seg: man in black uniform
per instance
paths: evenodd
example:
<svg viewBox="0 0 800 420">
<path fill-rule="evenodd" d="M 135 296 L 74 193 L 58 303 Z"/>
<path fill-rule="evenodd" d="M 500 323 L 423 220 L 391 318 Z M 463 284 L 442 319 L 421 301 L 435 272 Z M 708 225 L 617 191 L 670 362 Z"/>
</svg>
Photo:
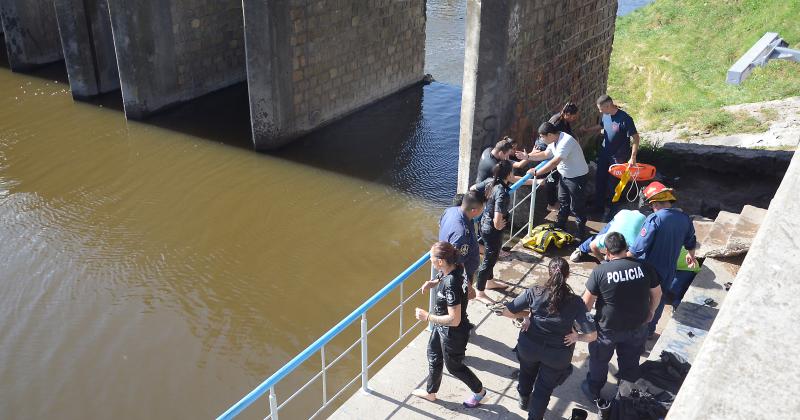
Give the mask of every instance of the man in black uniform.
<svg viewBox="0 0 800 420">
<path fill-rule="evenodd" d="M 508 137 L 505 137 L 497 142 L 495 146 L 486 148 L 482 153 L 481 157 L 478 164 L 477 172 L 475 181 L 473 185 L 492 177 L 492 170 L 496 164 L 504 160 L 509 160 L 514 153 L 516 144 L 514 140 Z M 513 168 L 523 168 L 527 162 L 513 162 Z"/>
<path fill-rule="evenodd" d="M 600 397 L 600 392 L 607 380 L 608 363 L 616 350 L 619 370 L 618 378 L 634 381 L 638 379 L 639 358 L 643 351 L 647 335 L 647 324 L 652 318 L 661 298 L 660 280 L 654 269 L 648 264 L 627 256 L 627 244 L 623 235 L 617 232 L 612 232 L 606 236 L 605 243 L 607 251 L 606 262 L 596 267 L 589 276 L 583 298 L 588 310 L 591 309 L 597 299 L 597 312 L 595 316 L 598 334 L 597 340 L 589 344 L 590 357 L 587 378 L 581 385 L 583 391 L 592 401 Z"/>
</svg>

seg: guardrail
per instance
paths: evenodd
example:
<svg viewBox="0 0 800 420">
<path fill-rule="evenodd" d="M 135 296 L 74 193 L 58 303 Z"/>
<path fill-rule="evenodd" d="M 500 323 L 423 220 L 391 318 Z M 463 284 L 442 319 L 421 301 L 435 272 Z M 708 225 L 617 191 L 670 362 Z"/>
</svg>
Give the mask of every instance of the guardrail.
<svg viewBox="0 0 800 420">
<path fill-rule="evenodd" d="M 404 281 L 429 262 L 430 252 L 427 252 L 400 274 L 333 327 L 240 400 L 219 416 L 218 420 L 233 419 L 258 399 L 268 393 L 270 412 L 265 419 L 278 420 L 280 410 L 313 383 L 321 378 L 322 382 L 322 406 L 309 418 L 314 418 L 318 415 L 360 378 L 362 391 L 369 392 L 369 369 L 385 355 L 408 334 L 416 328 L 422 321 L 417 321 L 406 330 L 403 324 L 403 306 L 421 292 L 419 287 L 409 297 L 404 297 Z M 511 236 L 504 246 L 527 228 L 529 233 L 533 226 L 537 183 L 535 179 L 530 193 L 517 203 L 515 192 L 533 176 L 528 173 L 510 187 L 513 197 Z M 329 398 L 327 386 L 327 371 L 360 344 L 361 354 L 361 372 Z M 279 405 L 275 389 L 276 385 L 299 366 L 318 352 L 320 356 L 321 370 Z M 399 337 L 370 363 L 368 356 L 368 335 L 398 311 L 400 316 Z M 330 341 L 359 319 L 361 332 L 360 337 L 331 362 L 327 363 L 325 347 Z M 398 287 L 401 301 L 385 316 L 369 329 L 366 312 Z M 529 221 L 520 229 L 513 234 L 514 210 L 530 197 Z M 544 161 L 537 165 L 538 170 L 548 161 Z M 433 293 L 431 293 L 430 306 L 432 307 Z"/>
</svg>

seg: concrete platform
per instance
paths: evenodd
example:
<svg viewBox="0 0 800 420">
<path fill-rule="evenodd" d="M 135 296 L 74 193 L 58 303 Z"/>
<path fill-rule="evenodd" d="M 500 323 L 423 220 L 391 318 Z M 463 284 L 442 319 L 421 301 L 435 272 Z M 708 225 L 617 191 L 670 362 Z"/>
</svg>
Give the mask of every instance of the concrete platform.
<svg viewBox="0 0 800 420">
<path fill-rule="evenodd" d="M 668 318 L 663 330 L 649 357 L 650 360 L 658 360 L 660 354 L 664 350 L 680 355 L 692 364 L 728 293 L 724 287 L 725 283 L 732 282 L 738 269 L 738 265 L 710 258 L 705 260 L 702 270 L 698 273 L 673 316 Z M 714 299 L 713 303 L 706 304 L 706 299 Z"/>
<path fill-rule="evenodd" d="M 426 346 L 429 334 L 426 330 L 370 379 L 371 394 L 359 392 L 343 404 L 330 418 L 337 419 L 448 419 L 459 418 L 500 419 L 517 419 L 526 417 L 526 413 L 518 408 L 515 373 L 518 368 L 516 356 L 511 350 L 515 345 L 519 332 L 508 319 L 494 315 L 482 303 L 471 303 L 468 309 L 469 319 L 477 326 L 468 345 L 466 363 L 483 382 L 488 394 L 484 404 L 477 408 L 469 409 L 460 404 L 468 396 L 469 390 L 459 381 L 446 372 L 438 396 L 439 400 L 434 403 L 409 395 L 413 389 L 424 386 L 427 376 Z M 498 278 L 515 286 L 506 293 L 488 292 L 495 300 L 509 300 L 534 283 L 545 281 L 550 258 L 517 246 L 512 249 L 512 258 L 498 262 L 495 271 Z M 588 370 L 588 344 L 578 342 L 573 360 L 574 371 L 564 384 L 556 389 L 550 402 L 546 419 L 568 418 L 573 407 L 583 408 L 591 413 L 589 419 L 596 419 L 592 404 L 581 392 L 580 385 Z M 581 294 L 585 289 L 585 282 L 595 262 L 569 263 L 572 271 L 569 282 L 576 293 Z M 602 392 L 610 397 L 615 391 L 613 375 L 609 375 L 609 383 Z M 549 253 L 567 258 L 573 247 L 560 250 L 550 249 Z M 669 311 L 665 311 L 659 331 L 670 317 Z M 617 368 L 613 365 L 610 372 L 615 372 Z"/>
</svg>

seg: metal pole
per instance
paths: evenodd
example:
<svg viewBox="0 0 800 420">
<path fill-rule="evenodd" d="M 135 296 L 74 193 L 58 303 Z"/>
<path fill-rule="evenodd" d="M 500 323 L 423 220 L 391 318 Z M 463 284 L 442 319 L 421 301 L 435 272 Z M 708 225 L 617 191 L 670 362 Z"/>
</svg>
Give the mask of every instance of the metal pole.
<svg viewBox="0 0 800 420">
<path fill-rule="evenodd" d="M 431 313 L 433 312 L 435 305 L 435 294 L 434 289 L 430 289 L 429 292 L 429 305 L 428 312 Z M 437 274 L 435 269 L 433 265 L 431 263 L 431 279 L 435 278 L 436 274 Z M 429 322 L 428 329 L 430 331 L 432 331 L 435 325 L 431 322 Z"/>
<path fill-rule="evenodd" d="M 368 383 L 369 379 L 368 374 L 368 346 L 367 339 L 368 329 L 367 322 L 366 313 L 363 313 L 361 317 L 361 365 L 362 388 L 362 392 L 368 393 L 370 392 Z"/>
<path fill-rule="evenodd" d="M 536 195 L 538 187 L 538 183 L 535 177 L 532 178 L 533 183 L 532 187 L 530 207 L 529 211 L 528 234 L 529 238 L 532 234 L 532 231 L 534 227 L 534 215 L 535 211 Z"/>
<path fill-rule="evenodd" d="M 321 358 L 322 376 L 323 398 L 323 405 L 327 404 L 327 371 L 326 362 L 325 347 L 323 346 L 320 350 Z"/>
<path fill-rule="evenodd" d="M 513 209 L 511 212 L 511 224 L 510 231 L 513 236 L 514 230 L 514 221 L 516 210 L 515 208 L 517 203 L 517 193 L 518 189 L 513 191 L 513 203 L 511 208 Z"/>
<path fill-rule="evenodd" d="M 400 329 L 399 336 L 401 339 L 404 331 L 404 324 L 403 319 L 404 313 L 403 309 L 404 291 L 404 283 L 400 283 L 399 288 L 400 297 L 399 316 L 399 325 Z"/>
<path fill-rule="evenodd" d="M 270 414 L 271 420 L 279 420 L 277 400 L 274 387 L 271 387 L 269 396 Z"/>
</svg>

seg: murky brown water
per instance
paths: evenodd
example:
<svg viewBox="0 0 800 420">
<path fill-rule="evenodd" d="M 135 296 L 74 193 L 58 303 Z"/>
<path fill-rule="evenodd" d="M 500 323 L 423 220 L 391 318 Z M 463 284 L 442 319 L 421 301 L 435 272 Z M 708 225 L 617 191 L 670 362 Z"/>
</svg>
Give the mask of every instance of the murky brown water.
<svg viewBox="0 0 800 420">
<path fill-rule="evenodd" d="M 0 318 L 0 419 L 60 418 L 173 419 L 214 417 L 231 405 L 415 260 L 435 238 L 437 218 L 455 188 L 460 89 L 439 84 L 411 89 L 270 156 L 248 151 L 247 88 L 240 85 L 143 123 L 125 121 L 117 93 L 90 104 L 72 102 L 62 67 L 52 66 L 33 75 L 11 74 L 2 49 L 0 57 Z M 431 69 L 442 68 L 443 80 L 458 84 L 460 64 L 452 65 L 446 57 L 462 55 L 450 38 L 463 41 L 463 1 L 432 2 L 428 48 L 442 57 Z M 321 398 L 314 387 L 286 412 L 288 418 L 306 417 Z M 358 365 L 357 352 L 331 372 L 331 389 Z M 375 335 L 373 353 L 397 335 L 396 318 Z M 329 361 L 356 336 L 355 328 L 330 346 Z M 277 390 L 282 397 L 310 370 L 302 369 Z M 268 402 L 264 400 L 244 418 L 266 416 Z M 410 326 L 411 307 L 404 318 Z"/>
<path fill-rule="evenodd" d="M 362 164 L 350 176 L 324 169 L 324 162 L 344 159 L 330 154 L 337 148 L 311 139 L 274 157 L 176 131 L 184 125 L 179 112 L 146 124 L 126 121 L 118 110 L 73 102 L 63 80 L 57 84 L 50 75 L 25 76 L 0 68 L 0 317 L 0 417 L 7 419 L 52 418 L 207 418 L 219 414 L 415 260 L 433 239 L 441 204 L 403 193 L 392 186 L 392 177 L 371 168 L 400 166 L 387 172 L 396 175 L 414 171 L 414 159 L 404 165 L 394 154 L 414 156 L 414 146 L 388 144 L 382 163 Z M 422 88 L 409 95 L 418 102 L 410 131 L 424 133 L 419 119 Z M 362 148 L 339 150 L 353 159 L 367 160 Z M 398 330 L 394 326 L 376 340 L 385 341 Z M 294 163 L 305 156 L 317 165 Z"/>
</svg>

